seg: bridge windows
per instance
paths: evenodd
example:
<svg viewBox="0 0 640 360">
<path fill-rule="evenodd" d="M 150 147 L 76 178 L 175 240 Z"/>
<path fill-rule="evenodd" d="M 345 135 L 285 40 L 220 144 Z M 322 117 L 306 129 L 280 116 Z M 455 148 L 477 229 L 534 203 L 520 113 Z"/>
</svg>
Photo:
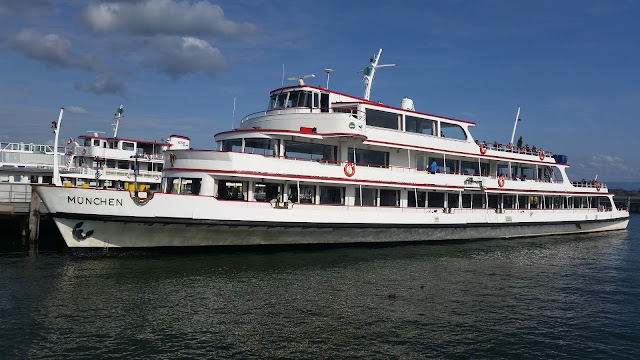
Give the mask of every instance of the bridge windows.
<svg viewBox="0 0 640 360">
<path fill-rule="evenodd" d="M 366 122 L 368 126 L 372 126 L 393 129 L 399 129 L 399 114 L 392 113 L 371 109 L 366 109 Z"/>
<path fill-rule="evenodd" d="M 453 124 L 444 122 L 441 122 L 440 126 L 441 136 L 447 138 L 462 140 L 467 140 L 467 135 L 463 128 L 457 124 Z"/>
<path fill-rule="evenodd" d="M 419 118 L 411 116 L 406 116 L 405 123 L 406 121 L 405 129 L 407 132 L 411 132 L 416 133 L 427 135 L 436 135 L 436 121 L 428 119 Z"/>
</svg>

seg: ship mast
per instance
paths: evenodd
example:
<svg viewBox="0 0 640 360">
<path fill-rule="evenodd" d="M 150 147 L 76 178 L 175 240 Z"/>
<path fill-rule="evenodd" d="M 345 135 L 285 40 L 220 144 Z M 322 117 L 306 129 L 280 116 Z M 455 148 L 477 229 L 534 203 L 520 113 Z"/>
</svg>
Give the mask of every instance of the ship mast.
<svg viewBox="0 0 640 360">
<path fill-rule="evenodd" d="M 123 115 L 123 105 L 120 105 L 116 112 L 116 113 L 113 120 L 115 121 L 115 123 L 111 125 L 114 125 L 114 133 L 113 137 L 117 139 L 117 135 L 119 123 L 120 120 Z"/>
<path fill-rule="evenodd" d="M 395 64 L 388 64 L 378 65 L 379 58 L 383 49 L 381 47 L 377 54 L 374 58 L 370 59 L 370 66 L 364 68 L 362 71 L 364 75 L 364 79 L 365 89 L 363 98 L 369 101 L 370 97 L 371 87 L 375 73 L 376 69 L 384 67 L 392 67 L 397 65 Z"/>
</svg>

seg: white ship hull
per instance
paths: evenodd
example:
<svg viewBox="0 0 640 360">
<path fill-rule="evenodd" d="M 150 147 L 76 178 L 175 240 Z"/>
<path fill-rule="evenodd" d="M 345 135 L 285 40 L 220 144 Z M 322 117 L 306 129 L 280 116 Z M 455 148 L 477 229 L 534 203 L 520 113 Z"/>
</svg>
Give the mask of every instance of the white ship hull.
<svg viewBox="0 0 640 360">
<path fill-rule="evenodd" d="M 156 193 L 146 205 L 136 205 L 128 191 L 36 186 L 35 190 L 45 202 L 67 245 L 73 249 L 143 248 L 213 246 L 369 243 L 486 239 L 582 233 L 625 229 L 628 223 L 628 211 L 601 211 L 594 209 L 560 209 L 554 210 L 506 209 L 502 213 L 492 209 L 452 209 L 450 214 L 442 209 L 429 209 L 315 205 L 294 205 L 289 208 L 278 208 L 269 203 L 224 201 L 211 197 Z"/>
</svg>

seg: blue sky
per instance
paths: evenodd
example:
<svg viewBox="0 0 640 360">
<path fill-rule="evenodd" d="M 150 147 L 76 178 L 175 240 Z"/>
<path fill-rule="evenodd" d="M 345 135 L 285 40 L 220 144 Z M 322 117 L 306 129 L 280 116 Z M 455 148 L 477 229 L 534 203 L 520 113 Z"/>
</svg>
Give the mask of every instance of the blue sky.
<svg viewBox="0 0 640 360">
<path fill-rule="evenodd" d="M 50 122 L 57 119 L 60 105 L 67 109 L 61 131 L 62 140 L 96 130 L 112 133 L 110 121 L 119 104 L 126 106 L 119 136 L 157 140 L 174 133 L 191 137 L 194 148 L 211 148 L 213 134 L 229 129 L 234 121 L 233 104 L 236 98 L 235 120 L 266 107 L 268 91 L 281 85 L 283 63 L 286 77 L 313 73 L 317 76 L 310 83 L 325 86 L 324 68 L 332 68 L 330 88 L 361 96 L 364 88 L 359 73 L 378 48 L 384 48 L 381 62 L 399 65 L 377 72 L 370 99 L 397 106 L 405 95 L 413 99 L 417 110 L 477 122 L 472 134 L 479 140 L 508 142 L 518 105 L 523 107 L 516 137 L 522 135 L 524 142 L 569 156 L 571 177 L 615 181 L 637 181 L 640 176 L 640 158 L 636 157 L 640 124 L 640 46 L 640 4 L 636 1 L 546 1 L 354 1 L 297 2 L 274 0 L 267 1 L 145 0 L 108 1 L 60 0 L 0 0 L 0 65 L 3 70 L 0 83 L 0 141 L 52 142 Z"/>
</svg>

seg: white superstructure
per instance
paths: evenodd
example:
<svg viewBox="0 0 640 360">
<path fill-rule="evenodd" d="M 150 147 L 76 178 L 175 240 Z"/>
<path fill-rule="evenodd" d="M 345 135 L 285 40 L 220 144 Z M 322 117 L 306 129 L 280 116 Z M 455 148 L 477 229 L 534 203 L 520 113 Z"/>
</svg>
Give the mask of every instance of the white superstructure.
<svg viewBox="0 0 640 360">
<path fill-rule="evenodd" d="M 379 56 L 379 51 L 365 72 L 365 96 L 361 98 L 301 82 L 271 91 L 269 109 L 244 117 L 237 129 L 215 134 L 215 150 L 171 149 L 165 157 L 161 192 L 141 194 L 128 191 L 37 186 L 36 190 L 48 207 L 69 247 L 99 249 L 180 246 L 385 242 L 503 238 L 625 229 L 629 218 L 628 210 L 617 208 L 606 186 L 594 181 L 570 183 L 565 170 L 568 166 L 566 157 L 536 147 L 490 144 L 473 140 L 470 130 L 475 123 L 416 111 L 411 100 L 405 98 L 399 108 L 367 100 Z"/>
</svg>

